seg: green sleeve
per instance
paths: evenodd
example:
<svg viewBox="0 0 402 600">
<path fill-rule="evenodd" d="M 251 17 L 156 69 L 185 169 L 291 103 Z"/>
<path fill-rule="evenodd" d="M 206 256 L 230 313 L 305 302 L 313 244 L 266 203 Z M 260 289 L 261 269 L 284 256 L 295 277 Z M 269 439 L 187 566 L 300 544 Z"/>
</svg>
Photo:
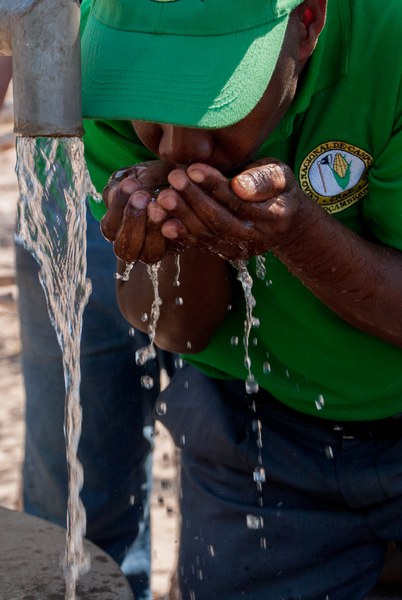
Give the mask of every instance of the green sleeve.
<svg viewBox="0 0 402 600">
<path fill-rule="evenodd" d="M 92 182 L 96 190 L 101 193 L 112 173 L 118 170 L 138 163 L 155 159 L 154 155 L 143 146 L 135 134 L 130 121 L 110 121 L 84 120 L 84 127 L 85 131 L 84 140 L 85 158 Z M 91 198 L 89 202 L 92 214 L 97 220 L 101 220 L 106 211 L 104 203 Z"/>
</svg>

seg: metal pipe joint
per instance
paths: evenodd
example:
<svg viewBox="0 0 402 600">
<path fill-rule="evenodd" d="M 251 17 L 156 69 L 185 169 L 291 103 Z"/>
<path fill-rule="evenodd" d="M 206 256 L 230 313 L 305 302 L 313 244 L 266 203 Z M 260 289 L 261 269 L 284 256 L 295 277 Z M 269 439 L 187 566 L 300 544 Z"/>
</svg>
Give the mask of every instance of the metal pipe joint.
<svg viewBox="0 0 402 600">
<path fill-rule="evenodd" d="M 13 81 L 14 133 L 30 137 L 39 137 L 78 136 L 82 135 L 80 36 L 80 8 L 78 0 L 0 0 L 0 54 L 12 55 Z"/>
</svg>

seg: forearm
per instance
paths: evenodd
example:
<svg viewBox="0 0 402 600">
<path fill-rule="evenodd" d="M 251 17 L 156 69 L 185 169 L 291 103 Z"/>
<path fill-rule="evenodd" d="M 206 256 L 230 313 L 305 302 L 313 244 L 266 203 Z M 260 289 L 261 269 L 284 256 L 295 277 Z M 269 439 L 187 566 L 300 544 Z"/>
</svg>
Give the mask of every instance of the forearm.
<svg viewBox="0 0 402 600">
<path fill-rule="evenodd" d="M 224 318 L 231 300 L 231 285 L 227 262 L 214 255 L 201 252 L 195 249 L 189 249 L 181 254 L 179 260 L 180 267 L 179 286 L 174 285 L 177 275 L 177 263 L 174 256 L 170 255 L 162 261 L 158 274 L 158 291 L 162 302 L 156 330 L 155 343 L 161 348 L 174 352 L 199 352 L 207 346 L 211 337 Z M 117 284 L 117 292 L 120 309 L 127 320 L 134 326 L 143 331 L 148 331 L 149 321 L 144 320 L 144 315 L 150 315 L 152 303 L 154 299 L 154 290 L 146 266 L 138 261 L 134 267 L 127 282 L 119 280 Z M 125 264 L 119 261 L 119 273 L 124 269 Z"/>
<path fill-rule="evenodd" d="M 292 231 L 273 249 L 276 255 L 303 283 L 307 287 L 333 311 L 355 327 L 398 346 L 402 346 L 402 254 L 398 251 L 368 242 L 330 216 L 322 209 L 309 201 L 302 203 Z"/>
</svg>

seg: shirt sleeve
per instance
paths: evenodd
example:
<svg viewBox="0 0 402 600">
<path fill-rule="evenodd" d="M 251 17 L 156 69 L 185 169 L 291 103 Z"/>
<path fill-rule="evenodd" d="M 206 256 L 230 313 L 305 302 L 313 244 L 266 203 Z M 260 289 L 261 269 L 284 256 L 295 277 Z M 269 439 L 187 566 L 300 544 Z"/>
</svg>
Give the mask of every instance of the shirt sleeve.
<svg viewBox="0 0 402 600">
<path fill-rule="evenodd" d="M 148 149 L 143 146 L 136 135 L 130 121 L 114 121 L 84 120 L 85 133 L 84 138 L 85 158 L 92 182 L 96 190 L 101 193 L 113 172 L 138 163 L 152 160 L 156 158 Z M 106 207 L 104 203 L 95 198 L 89 198 L 89 205 L 93 215 L 99 222 L 106 212 Z"/>
</svg>

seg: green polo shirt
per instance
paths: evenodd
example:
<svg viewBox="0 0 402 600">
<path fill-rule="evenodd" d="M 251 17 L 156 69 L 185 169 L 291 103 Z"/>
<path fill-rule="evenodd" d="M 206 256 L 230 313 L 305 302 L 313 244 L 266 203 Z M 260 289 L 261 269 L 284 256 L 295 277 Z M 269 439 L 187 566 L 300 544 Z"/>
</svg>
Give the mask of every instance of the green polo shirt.
<svg viewBox="0 0 402 600">
<path fill-rule="evenodd" d="M 377 0 L 329 0 L 327 23 L 300 82 L 298 93 L 290 110 L 260 150 L 260 156 L 276 156 L 289 164 L 298 178 L 301 188 L 335 218 L 367 239 L 402 250 L 402 99 L 401 95 L 402 55 L 400 48 L 402 33 L 402 3 L 398 0 L 389 0 L 380 9 Z M 248 265 L 254 281 L 253 292 L 256 302 L 254 313 L 261 325 L 251 331 L 249 347 L 251 370 L 260 385 L 284 403 L 300 411 L 324 418 L 348 420 L 380 419 L 402 411 L 402 350 L 356 329 L 338 317 L 313 295 L 270 252 L 266 257 L 266 277 L 257 278 L 254 259 Z M 128 124 L 87 122 L 86 148 L 88 164 L 96 186 L 100 189 L 108 178 L 105 174 L 125 165 L 151 158 L 135 138 Z M 243 294 L 239 285 L 232 308 L 205 351 L 184 358 L 213 377 L 245 378 L 243 338 L 245 310 Z M 234 337 L 241 341 L 233 345 Z"/>
</svg>

